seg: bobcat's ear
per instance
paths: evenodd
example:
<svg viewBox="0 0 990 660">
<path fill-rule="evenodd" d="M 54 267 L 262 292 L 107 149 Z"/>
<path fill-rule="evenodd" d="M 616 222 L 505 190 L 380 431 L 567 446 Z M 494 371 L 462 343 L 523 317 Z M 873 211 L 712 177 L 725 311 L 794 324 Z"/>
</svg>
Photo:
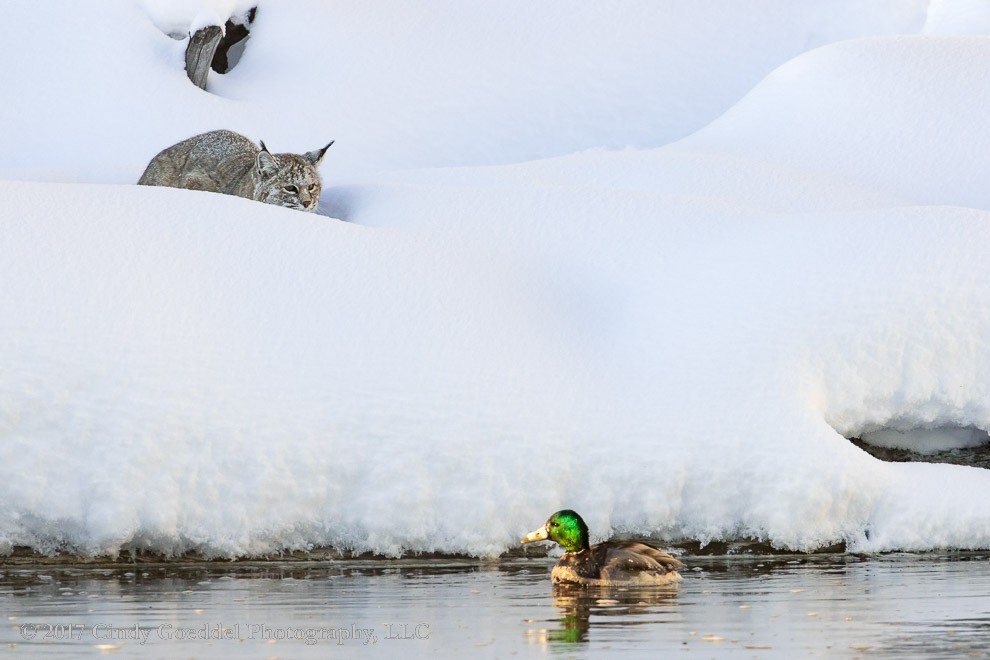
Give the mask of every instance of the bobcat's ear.
<svg viewBox="0 0 990 660">
<path fill-rule="evenodd" d="M 256 157 L 256 166 L 259 173 L 263 176 L 270 176 L 274 174 L 276 169 L 276 165 L 273 157 L 262 140 L 260 142 L 261 148 Z"/>
<path fill-rule="evenodd" d="M 319 165 L 327 151 L 334 142 L 332 141 L 324 147 L 324 148 L 312 151 L 305 154 L 304 157 L 315 166 Z"/>
</svg>

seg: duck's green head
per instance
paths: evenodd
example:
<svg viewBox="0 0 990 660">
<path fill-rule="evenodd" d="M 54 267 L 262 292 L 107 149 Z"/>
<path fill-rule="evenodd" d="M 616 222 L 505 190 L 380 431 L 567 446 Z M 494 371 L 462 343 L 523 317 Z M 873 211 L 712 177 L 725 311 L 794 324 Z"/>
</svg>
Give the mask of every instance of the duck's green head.
<svg viewBox="0 0 990 660">
<path fill-rule="evenodd" d="M 572 510 L 562 510 L 553 514 L 542 528 L 529 533 L 522 539 L 521 543 L 528 543 L 546 540 L 550 540 L 562 545 L 567 552 L 577 552 L 589 548 L 589 535 L 587 526 L 581 517 Z"/>
</svg>

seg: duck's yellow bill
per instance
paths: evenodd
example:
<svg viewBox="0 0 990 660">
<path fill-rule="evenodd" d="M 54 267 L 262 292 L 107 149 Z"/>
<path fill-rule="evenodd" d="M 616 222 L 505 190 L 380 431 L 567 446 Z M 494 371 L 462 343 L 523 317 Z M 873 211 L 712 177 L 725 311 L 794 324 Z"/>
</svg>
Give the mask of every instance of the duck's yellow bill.
<svg viewBox="0 0 990 660">
<path fill-rule="evenodd" d="M 546 540 L 548 539 L 548 532 L 545 526 L 544 527 L 529 533 L 521 540 L 522 544 Z"/>
</svg>

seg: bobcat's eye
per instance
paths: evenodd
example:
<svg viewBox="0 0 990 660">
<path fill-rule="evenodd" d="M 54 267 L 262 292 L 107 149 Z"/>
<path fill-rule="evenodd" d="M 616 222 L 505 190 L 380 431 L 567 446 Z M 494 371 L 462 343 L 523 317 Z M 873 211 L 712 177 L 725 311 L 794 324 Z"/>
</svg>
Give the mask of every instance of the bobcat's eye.
<svg viewBox="0 0 990 660">
<path fill-rule="evenodd" d="M 297 193 L 298 191 L 297 187 L 294 185 L 288 185 L 284 186 L 283 190 L 288 193 Z"/>
<path fill-rule="evenodd" d="M 317 188 L 316 184 L 311 184 L 308 188 L 309 191 L 312 192 Z"/>
</svg>

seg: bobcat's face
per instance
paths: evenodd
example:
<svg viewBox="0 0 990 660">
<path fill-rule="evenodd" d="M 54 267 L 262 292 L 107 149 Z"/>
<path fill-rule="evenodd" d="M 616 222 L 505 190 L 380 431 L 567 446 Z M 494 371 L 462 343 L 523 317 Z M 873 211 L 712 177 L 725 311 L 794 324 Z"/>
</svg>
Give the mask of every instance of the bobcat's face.
<svg viewBox="0 0 990 660">
<path fill-rule="evenodd" d="M 316 212 L 322 188 L 320 178 L 315 166 L 311 164 L 302 157 L 290 154 L 280 154 L 271 158 L 275 166 L 257 170 L 255 182 L 255 199 L 270 204 L 311 212 Z"/>
<path fill-rule="evenodd" d="M 316 212 L 322 189 L 321 181 L 317 167 L 332 142 L 322 149 L 302 155 L 284 153 L 272 155 L 261 142 L 261 149 L 257 155 L 254 172 L 255 192 L 254 199 L 267 203 L 309 212 Z"/>
</svg>

